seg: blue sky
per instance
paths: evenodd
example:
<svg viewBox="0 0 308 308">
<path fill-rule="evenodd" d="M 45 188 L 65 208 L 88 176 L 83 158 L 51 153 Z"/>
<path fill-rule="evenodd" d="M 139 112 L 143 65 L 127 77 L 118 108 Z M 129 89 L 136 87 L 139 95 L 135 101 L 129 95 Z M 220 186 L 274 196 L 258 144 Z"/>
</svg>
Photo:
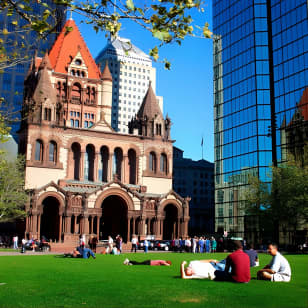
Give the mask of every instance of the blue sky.
<svg viewBox="0 0 308 308">
<path fill-rule="evenodd" d="M 164 114 L 168 113 L 173 123 L 171 133 L 172 139 L 176 140 L 175 145 L 184 151 L 184 156 L 198 161 L 202 156 L 201 141 L 203 135 L 204 141 L 204 159 L 212 161 L 214 152 L 213 141 L 213 83 L 212 40 L 199 38 L 188 37 L 184 41 L 180 47 L 176 44 L 163 46 L 160 50 L 160 59 L 167 58 L 171 63 L 171 70 L 165 70 L 163 63 L 153 63 L 157 70 L 157 85 L 156 94 L 164 97 Z M 133 44 L 137 46 L 147 54 L 151 48 L 160 43 L 151 36 L 152 35 L 132 22 L 128 22 L 122 25 L 122 29 L 119 34 L 122 37 L 130 38 Z M 106 44 L 105 33 L 100 33 L 96 34 L 89 25 L 79 24 L 80 18 L 76 15 L 73 16 L 94 58 L 96 57 Z M 205 0 L 205 13 L 193 13 L 194 23 L 201 26 L 207 21 L 211 25 L 212 16 L 211 13 L 211 0 Z"/>
</svg>

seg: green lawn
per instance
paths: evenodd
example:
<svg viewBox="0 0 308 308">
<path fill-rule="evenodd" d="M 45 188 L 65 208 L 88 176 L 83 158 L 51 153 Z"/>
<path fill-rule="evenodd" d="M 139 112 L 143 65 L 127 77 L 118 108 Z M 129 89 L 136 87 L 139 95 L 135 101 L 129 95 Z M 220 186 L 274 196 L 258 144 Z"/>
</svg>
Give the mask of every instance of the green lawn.
<svg viewBox="0 0 308 308">
<path fill-rule="evenodd" d="M 67 259 L 51 255 L 37 256 L 0 256 L 0 282 L 7 282 L 0 286 L 0 307 L 113 307 L 117 308 L 136 307 L 146 308 L 173 307 L 203 307 L 219 308 L 240 307 L 277 307 L 281 308 L 290 307 L 307 307 L 308 265 L 308 257 L 301 255 L 286 255 L 291 265 L 293 277 L 291 283 L 275 283 L 253 280 L 248 284 L 240 284 L 217 282 L 206 280 L 181 280 L 179 273 L 179 267 L 182 260 L 190 260 L 204 258 L 210 258 L 223 259 L 227 254 L 214 254 L 201 255 L 168 253 L 164 254 L 147 254 L 140 253 L 117 256 L 97 255 L 97 260 Z M 126 257 L 137 260 L 152 259 L 170 259 L 173 263 L 172 267 L 126 266 L 122 264 Z M 270 259 L 269 255 L 260 255 L 261 266 L 267 264 Z M 252 269 L 252 277 L 256 276 L 257 269 Z"/>
</svg>

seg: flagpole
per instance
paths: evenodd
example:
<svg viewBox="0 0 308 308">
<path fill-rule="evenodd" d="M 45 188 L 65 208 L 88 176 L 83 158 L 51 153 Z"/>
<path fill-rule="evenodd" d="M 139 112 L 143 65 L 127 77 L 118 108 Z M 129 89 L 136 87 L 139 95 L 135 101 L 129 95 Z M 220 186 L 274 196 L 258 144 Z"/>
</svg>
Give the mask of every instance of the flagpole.
<svg viewBox="0 0 308 308">
<path fill-rule="evenodd" d="M 203 159 L 203 142 L 204 144 L 203 139 L 203 135 L 202 138 L 201 144 L 202 150 L 202 161 Z"/>
</svg>

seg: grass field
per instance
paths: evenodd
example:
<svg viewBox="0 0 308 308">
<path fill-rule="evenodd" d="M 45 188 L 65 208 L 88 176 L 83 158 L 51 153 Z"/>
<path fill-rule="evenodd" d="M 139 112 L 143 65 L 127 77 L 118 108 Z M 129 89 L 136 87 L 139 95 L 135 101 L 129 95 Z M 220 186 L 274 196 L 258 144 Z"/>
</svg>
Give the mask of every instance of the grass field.
<svg viewBox="0 0 308 308">
<path fill-rule="evenodd" d="M 273 307 L 286 308 L 307 307 L 308 267 L 308 257 L 304 255 L 287 255 L 292 271 L 292 281 L 288 283 L 274 283 L 252 279 L 249 284 L 238 284 L 205 280 L 180 280 L 179 269 L 181 261 L 205 258 L 223 259 L 227 254 L 202 255 L 165 253 L 152 253 L 146 254 L 140 253 L 138 254 L 126 254 L 119 256 L 97 255 L 97 260 L 69 259 L 51 255 L 35 256 L 0 256 L 0 282 L 7 283 L 0 286 L 0 307 L 102 307 L 106 308 L 135 307 L 145 308 L 150 307 L 156 308 L 163 307 L 209 307 L 213 308 L 246 307 Z M 126 266 L 122 264 L 126 257 L 137 260 L 152 259 L 170 259 L 173 263 L 172 267 Z M 260 255 L 260 266 L 267 264 L 270 259 L 270 255 Z M 252 277 L 256 277 L 256 267 L 252 272 Z"/>
</svg>

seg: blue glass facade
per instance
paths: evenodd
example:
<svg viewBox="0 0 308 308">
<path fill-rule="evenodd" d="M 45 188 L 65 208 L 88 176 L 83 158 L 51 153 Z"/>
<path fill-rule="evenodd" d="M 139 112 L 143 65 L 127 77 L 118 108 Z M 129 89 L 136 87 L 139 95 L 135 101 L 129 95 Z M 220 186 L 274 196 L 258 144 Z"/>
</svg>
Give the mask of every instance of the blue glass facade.
<svg viewBox="0 0 308 308">
<path fill-rule="evenodd" d="M 12 53 L 16 51 L 21 54 L 21 56 L 27 55 L 30 57 L 10 68 L 6 68 L 2 74 L 0 74 L 0 97 L 3 97 L 5 101 L 4 107 L 9 113 L 13 119 L 20 118 L 20 112 L 23 100 L 23 96 L 24 80 L 34 53 L 36 49 L 38 52 L 38 56 L 42 56 L 45 52 L 51 48 L 56 38 L 57 33 L 49 35 L 47 40 L 42 40 L 38 41 L 37 36 L 34 32 L 21 33 L 24 38 L 21 38 L 21 34 L 16 31 L 16 27 L 11 22 L 16 19 L 8 16 L 5 11 L 0 14 L 0 30 L 7 29 L 9 33 L 8 35 L 2 35 L 1 37 L 4 41 L 5 48 L 8 53 Z M 58 33 L 62 28 L 65 22 L 64 7 L 57 7 L 57 15 L 60 21 L 56 30 Z M 17 140 L 18 137 L 16 131 L 19 129 L 20 123 L 19 121 L 13 121 L 10 123 L 12 136 Z M 33 10 L 41 15 L 41 11 L 46 9 L 41 5 L 36 3 L 32 3 Z M 22 42 L 27 46 L 23 48 L 20 46 Z M 56 6 L 51 2 L 49 4 L 52 8 Z"/>
<path fill-rule="evenodd" d="M 307 104 L 304 97 L 304 91 L 308 84 L 308 45 L 307 0 L 280 1 L 274 0 L 213 0 L 214 65 L 215 156 L 215 178 L 216 230 L 220 231 L 227 230 L 238 235 L 242 234 L 245 228 L 244 222 L 243 195 L 247 182 L 249 174 L 256 175 L 263 181 L 269 181 L 270 166 L 286 159 L 290 136 L 289 128 L 295 113 L 299 111 L 298 104 Z"/>
</svg>

